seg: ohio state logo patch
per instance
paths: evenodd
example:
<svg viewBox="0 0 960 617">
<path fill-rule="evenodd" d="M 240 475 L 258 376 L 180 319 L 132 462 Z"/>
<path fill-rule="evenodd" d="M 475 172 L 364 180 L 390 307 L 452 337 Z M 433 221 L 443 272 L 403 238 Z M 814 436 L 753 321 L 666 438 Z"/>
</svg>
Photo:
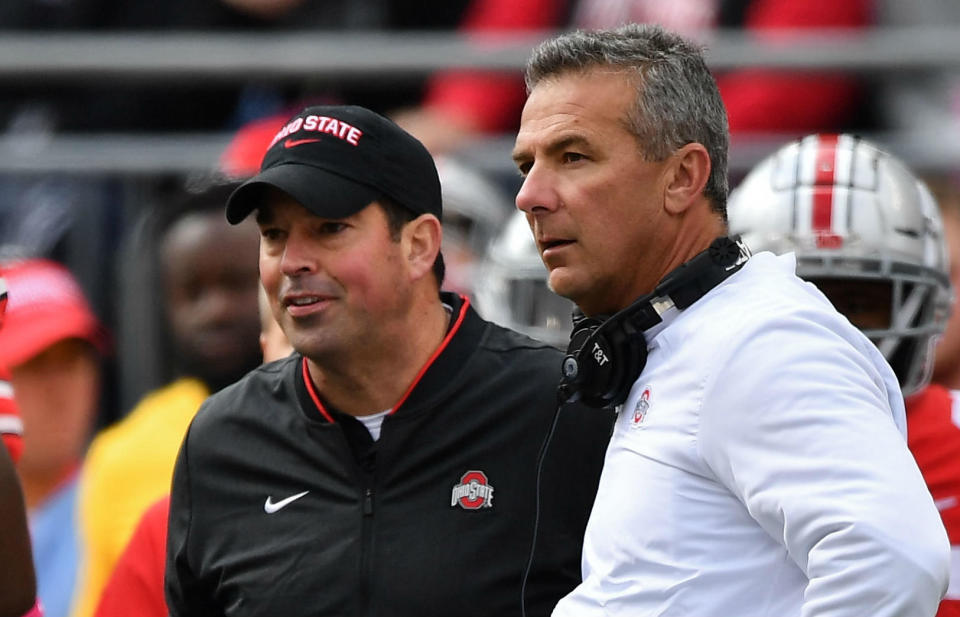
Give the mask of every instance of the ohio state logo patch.
<svg viewBox="0 0 960 617">
<path fill-rule="evenodd" d="M 489 482 L 485 473 L 478 470 L 466 471 L 461 478 L 459 484 L 453 486 L 450 507 L 458 506 L 467 510 L 475 510 L 492 507 L 494 488 Z"/>
<path fill-rule="evenodd" d="M 633 415 L 632 422 L 632 427 L 636 427 L 640 426 L 646 417 L 650 406 L 650 402 L 651 391 L 650 386 L 645 386 L 643 391 L 636 404 Z"/>
</svg>

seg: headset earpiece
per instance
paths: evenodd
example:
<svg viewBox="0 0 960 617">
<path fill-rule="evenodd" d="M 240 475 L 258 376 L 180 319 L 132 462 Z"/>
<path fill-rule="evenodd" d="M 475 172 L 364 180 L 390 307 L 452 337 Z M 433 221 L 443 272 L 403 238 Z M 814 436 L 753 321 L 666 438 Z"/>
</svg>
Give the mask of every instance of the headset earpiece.
<svg viewBox="0 0 960 617">
<path fill-rule="evenodd" d="M 562 367 L 561 394 L 569 401 L 581 401 L 588 406 L 599 408 L 614 406 L 625 399 L 632 381 L 630 376 L 638 374 L 645 363 L 647 352 L 642 330 L 638 330 L 629 320 L 624 321 L 625 313 L 621 312 L 607 319 L 593 319 L 574 315 L 574 328 Z"/>
</svg>

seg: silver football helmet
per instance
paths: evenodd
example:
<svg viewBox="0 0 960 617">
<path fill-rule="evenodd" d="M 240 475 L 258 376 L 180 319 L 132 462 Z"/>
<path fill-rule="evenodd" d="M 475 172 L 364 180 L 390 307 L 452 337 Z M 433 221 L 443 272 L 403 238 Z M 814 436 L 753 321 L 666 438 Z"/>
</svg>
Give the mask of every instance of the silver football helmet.
<svg viewBox="0 0 960 617">
<path fill-rule="evenodd" d="M 443 244 L 442 249 L 447 269 L 444 288 L 475 297 L 477 264 L 483 259 L 487 246 L 499 232 L 512 209 L 512 205 L 505 193 L 492 180 L 453 157 L 445 156 L 435 158 L 440 180 L 443 206 Z"/>
<path fill-rule="evenodd" d="M 477 310 L 486 319 L 521 332 L 559 348 L 566 350 L 572 326 L 571 316 L 574 305 L 571 301 L 555 294 L 547 286 L 548 273 L 540 257 L 534 239 L 523 212 L 514 211 L 501 232 L 489 246 L 479 270 L 476 291 Z"/>
<path fill-rule="evenodd" d="M 729 197 L 728 210 L 730 234 L 740 234 L 753 252 L 796 253 L 797 275 L 818 285 L 836 306 L 876 344 L 896 372 L 905 397 L 928 384 L 933 362 L 933 348 L 944 327 L 951 308 L 953 295 L 948 274 L 948 261 L 939 209 L 930 191 L 901 161 L 868 142 L 848 134 L 834 135 L 810 135 L 784 146 L 756 165 Z M 857 319 L 857 313 L 878 312 L 881 318 Z M 879 295 L 868 296 L 862 289 L 883 290 Z"/>
</svg>

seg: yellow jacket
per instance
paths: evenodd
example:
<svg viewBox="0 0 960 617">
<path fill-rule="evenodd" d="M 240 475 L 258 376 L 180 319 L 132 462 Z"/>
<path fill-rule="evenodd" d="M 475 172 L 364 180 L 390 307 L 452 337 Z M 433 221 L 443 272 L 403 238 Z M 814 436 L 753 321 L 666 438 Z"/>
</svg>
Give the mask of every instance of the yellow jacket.
<svg viewBox="0 0 960 617">
<path fill-rule="evenodd" d="M 82 563 L 74 599 L 73 617 L 91 617 L 94 613 L 102 591 L 143 512 L 158 499 L 169 492 L 176 455 L 189 423 L 209 393 L 205 385 L 197 379 L 182 378 L 145 396 L 127 417 L 101 432 L 93 441 L 86 456 L 79 497 Z"/>
</svg>

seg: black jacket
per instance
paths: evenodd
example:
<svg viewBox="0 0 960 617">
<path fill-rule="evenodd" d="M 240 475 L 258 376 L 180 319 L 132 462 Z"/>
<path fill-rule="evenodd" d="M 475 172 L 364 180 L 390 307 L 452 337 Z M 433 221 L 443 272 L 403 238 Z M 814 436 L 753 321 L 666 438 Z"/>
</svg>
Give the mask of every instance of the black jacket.
<svg viewBox="0 0 960 617">
<path fill-rule="evenodd" d="M 521 614 L 521 584 L 534 537 L 538 455 L 555 418 L 559 419 L 543 466 L 536 552 L 526 587 L 526 615 L 547 616 L 558 599 L 579 583 L 582 537 L 596 488 L 613 417 L 607 412 L 565 405 L 556 417 L 556 391 L 562 354 L 558 350 L 482 320 L 468 305 L 445 295 L 454 306 L 455 325 L 448 343 L 397 410 L 385 419 L 377 443 L 356 420 L 315 401 L 304 380 L 303 359 L 298 354 L 255 370 L 238 383 L 210 397 L 192 423 L 178 456 L 171 499 L 165 591 L 172 616 L 203 615 L 318 616 L 509 617 Z"/>
</svg>

